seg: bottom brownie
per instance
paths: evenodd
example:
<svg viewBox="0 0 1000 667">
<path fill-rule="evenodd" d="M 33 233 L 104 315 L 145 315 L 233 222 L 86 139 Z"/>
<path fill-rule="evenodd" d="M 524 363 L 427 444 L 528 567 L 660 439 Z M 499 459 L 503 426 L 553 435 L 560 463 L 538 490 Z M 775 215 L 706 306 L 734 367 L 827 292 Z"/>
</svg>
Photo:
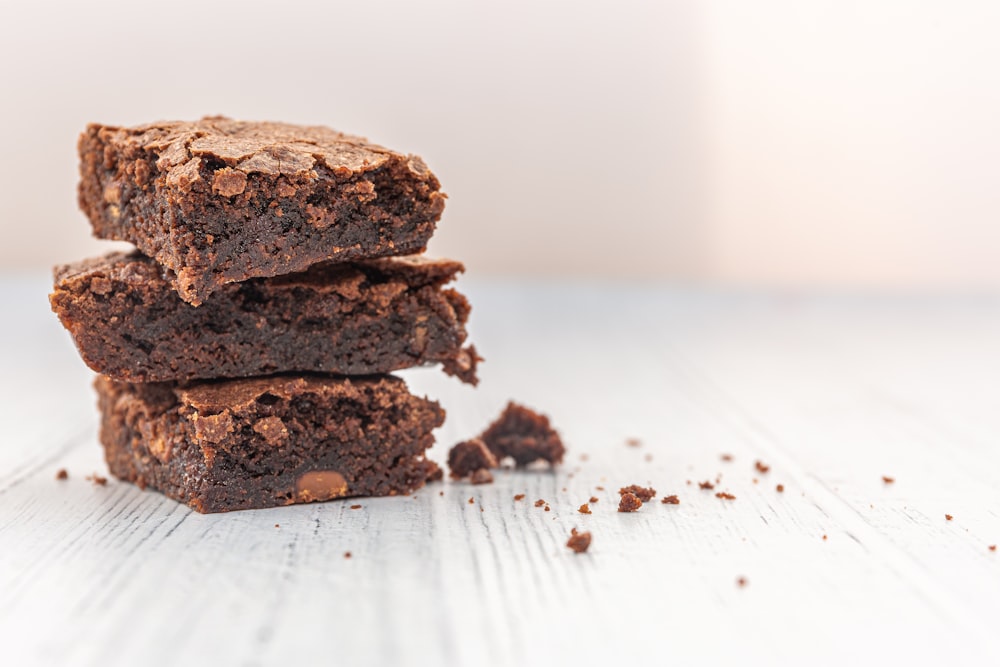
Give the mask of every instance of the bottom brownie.
<svg viewBox="0 0 1000 667">
<path fill-rule="evenodd" d="M 422 486 L 438 467 L 423 456 L 434 441 L 432 430 L 444 423 L 444 411 L 436 402 L 411 395 L 403 381 L 392 376 L 344 377 L 299 375 L 202 382 L 181 386 L 166 383 L 132 384 L 99 376 L 95 382 L 102 416 L 100 436 L 111 472 L 120 479 L 157 490 L 204 513 L 268 507 L 354 496 L 382 496 L 408 493 Z"/>
</svg>

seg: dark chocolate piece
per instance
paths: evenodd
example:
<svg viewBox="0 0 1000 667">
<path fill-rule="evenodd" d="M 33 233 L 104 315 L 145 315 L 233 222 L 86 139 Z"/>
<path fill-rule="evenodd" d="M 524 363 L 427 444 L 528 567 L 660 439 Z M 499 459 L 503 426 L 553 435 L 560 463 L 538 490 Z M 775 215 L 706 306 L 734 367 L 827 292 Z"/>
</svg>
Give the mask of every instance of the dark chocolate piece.
<svg viewBox="0 0 1000 667">
<path fill-rule="evenodd" d="M 565 453 L 565 448 L 558 434 L 551 426 L 547 417 L 519 404 L 510 401 L 504 411 L 479 437 L 500 461 L 510 456 L 518 466 L 523 466 L 538 460 L 544 460 L 554 465 L 560 463 Z"/>
<path fill-rule="evenodd" d="M 73 337 L 85 362 L 94 370 L 118 380 L 135 382 L 184 381 L 221 377 L 236 378 L 286 372 L 321 372 L 354 375 L 382 373 L 432 362 L 442 362 L 445 370 L 474 385 L 478 356 L 473 348 L 463 349 L 470 306 L 463 295 L 443 286 L 464 268 L 459 262 L 411 257 L 377 259 L 341 264 L 321 264 L 301 273 L 225 285 L 197 308 L 183 302 L 163 277 L 161 267 L 141 254 L 114 253 L 56 269 L 51 305 Z"/>
<path fill-rule="evenodd" d="M 110 471 L 118 478 L 155 489 L 204 513 L 276 506 L 354 496 L 404 495 L 422 486 L 434 467 L 423 454 L 435 442 L 431 431 L 443 423 L 444 412 L 437 403 L 410 395 L 403 380 L 389 376 L 342 378 L 327 376 L 284 376 L 198 383 L 185 387 L 164 383 L 139 384 L 116 382 L 100 375 L 96 382 L 102 419 L 100 434 Z"/>
<path fill-rule="evenodd" d="M 324 127 L 237 121 L 219 116 L 192 122 L 160 122 L 128 128 L 91 124 L 80 137 L 81 179 L 78 199 L 97 237 L 129 241 L 171 271 L 169 279 L 184 300 L 197 306 L 222 284 L 301 271 L 315 263 L 417 253 L 425 248 L 445 205 L 439 182 L 419 157 L 399 153 Z"/>
</svg>

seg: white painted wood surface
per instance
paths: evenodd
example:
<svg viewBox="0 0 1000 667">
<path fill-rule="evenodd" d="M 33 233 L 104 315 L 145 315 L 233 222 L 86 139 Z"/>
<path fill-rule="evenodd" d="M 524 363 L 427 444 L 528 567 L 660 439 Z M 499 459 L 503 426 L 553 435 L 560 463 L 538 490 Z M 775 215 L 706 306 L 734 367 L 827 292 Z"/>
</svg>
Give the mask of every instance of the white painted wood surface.
<svg viewBox="0 0 1000 667">
<path fill-rule="evenodd" d="M 477 433 L 511 396 L 549 413 L 570 447 L 568 463 L 556 472 L 500 472 L 494 485 L 437 484 L 407 498 L 354 501 L 205 516 L 116 480 L 95 487 L 83 476 L 105 470 L 98 444 L 90 377 L 46 304 L 47 280 L 34 276 L 0 282 L 5 321 L 0 337 L 3 438 L 0 453 L 0 664 L 133 665 L 215 664 L 478 665 L 626 664 L 634 659 L 649 664 L 999 664 L 1000 554 L 987 547 L 1000 542 L 1000 302 L 993 298 L 800 298 L 602 286 L 469 283 L 464 286 L 475 304 L 473 335 L 486 357 L 480 389 L 469 390 L 432 369 L 407 372 L 411 388 L 438 398 L 450 412 L 433 454 L 440 461 L 454 440 Z M 634 514 L 616 513 L 617 487 L 635 482 L 680 495 L 680 506 L 650 503 Z M 590 553 L 576 556 L 563 546 L 573 526 L 593 531 Z M 685 482 L 716 478 L 737 500 L 724 501 Z M 575 511 L 591 494 L 600 497 L 589 517 Z M 753 470 L 757 458 L 772 466 L 766 475 Z M 532 506 L 539 497 L 550 502 L 550 513 Z M 643 440 L 639 449 L 623 444 L 629 436 Z M 71 479 L 54 481 L 63 466 Z"/>
</svg>

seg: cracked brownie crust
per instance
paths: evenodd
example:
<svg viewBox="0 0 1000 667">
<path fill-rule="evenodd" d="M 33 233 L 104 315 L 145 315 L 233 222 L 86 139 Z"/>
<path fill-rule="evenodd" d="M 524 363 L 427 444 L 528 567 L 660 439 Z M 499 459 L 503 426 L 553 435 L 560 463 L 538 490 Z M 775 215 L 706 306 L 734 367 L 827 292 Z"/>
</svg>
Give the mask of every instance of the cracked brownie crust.
<svg viewBox="0 0 1000 667">
<path fill-rule="evenodd" d="M 81 178 L 78 199 L 97 237 L 129 241 L 171 271 L 170 280 L 185 301 L 197 306 L 222 284 L 301 271 L 314 263 L 417 253 L 425 248 L 445 205 L 439 182 L 419 157 L 404 155 L 328 128 L 212 117 L 193 122 L 161 122 L 130 128 L 90 125 L 80 138 Z"/>
<path fill-rule="evenodd" d="M 114 253 L 56 269 L 51 305 L 73 337 L 85 362 L 94 370 L 118 380 L 134 382 L 184 381 L 217 377 L 236 378 L 295 371 L 361 375 L 383 373 L 432 362 L 442 363 L 445 371 L 475 385 L 477 358 L 474 348 L 463 349 L 470 306 L 463 295 L 443 286 L 464 269 L 459 262 L 411 257 L 390 258 L 317 265 L 302 273 L 224 285 L 198 308 L 184 303 L 163 276 L 161 266 L 139 254 Z"/>
<path fill-rule="evenodd" d="M 343 378 L 320 376 L 283 376 L 191 384 L 186 387 L 163 383 L 137 384 L 117 382 L 100 375 L 95 382 L 102 416 L 100 437 L 111 473 L 142 488 L 150 487 L 203 513 L 260 508 L 354 496 L 403 495 L 421 487 L 437 467 L 423 456 L 434 441 L 432 430 L 444 422 L 444 412 L 436 402 L 410 395 L 403 381 L 393 377 Z"/>
</svg>

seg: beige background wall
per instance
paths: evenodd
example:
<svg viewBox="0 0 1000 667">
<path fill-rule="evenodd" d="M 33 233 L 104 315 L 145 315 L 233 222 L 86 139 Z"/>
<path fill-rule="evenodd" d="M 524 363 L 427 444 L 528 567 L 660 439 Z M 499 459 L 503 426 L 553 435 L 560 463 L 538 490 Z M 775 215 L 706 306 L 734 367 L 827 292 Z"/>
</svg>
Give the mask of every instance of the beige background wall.
<svg viewBox="0 0 1000 667">
<path fill-rule="evenodd" d="M 176 0 L 168 4 L 99 0 L 90 2 L 0 3 L 0 127 L 3 134 L 0 187 L 5 205 L 0 267 L 39 267 L 101 251 L 75 207 L 75 136 L 88 121 L 128 124 L 163 118 L 189 118 L 208 113 L 328 124 L 425 157 L 452 196 L 431 251 L 463 259 L 476 274 L 501 273 L 661 277 L 666 279 L 767 285 L 1000 288 L 1000 2 L 808 2 L 804 0 L 629 2 L 511 0 L 501 4 L 462 0 L 333 2 Z"/>
</svg>

